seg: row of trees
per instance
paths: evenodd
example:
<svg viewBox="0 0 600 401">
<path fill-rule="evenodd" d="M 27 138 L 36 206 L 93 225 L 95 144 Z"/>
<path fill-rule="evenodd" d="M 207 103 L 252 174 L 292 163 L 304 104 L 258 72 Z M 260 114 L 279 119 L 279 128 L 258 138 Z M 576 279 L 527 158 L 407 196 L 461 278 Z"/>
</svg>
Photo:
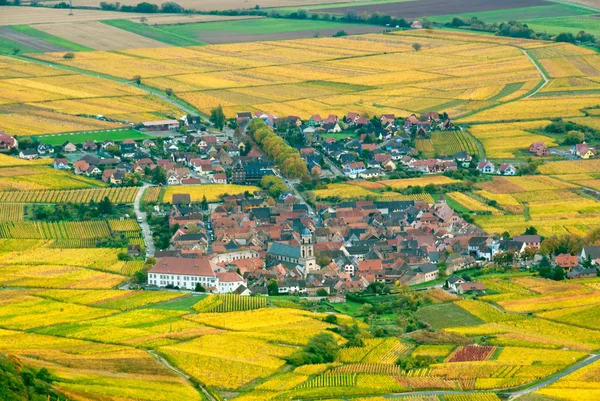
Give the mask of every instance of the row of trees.
<svg viewBox="0 0 600 401">
<path fill-rule="evenodd" d="M 263 152 L 273 160 L 277 164 L 284 175 L 291 178 L 305 178 L 309 177 L 307 167 L 297 150 L 289 145 L 280 137 L 268 127 L 264 121 L 260 119 L 253 119 L 250 124 L 248 131 L 253 140 L 262 148 Z"/>
<path fill-rule="evenodd" d="M 515 21 L 510 21 L 506 22 L 489 24 L 475 17 L 466 20 L 456 17 L 445 25 L 454 28 L 462 28 L 466 27 L 470 29 L 482 31 L 493 32 L 500 36 L 529 39 L 554 40 L 558 42 L 575 43 L 596 43 L 596 39 L 594 35 L 581 30 L 577 34 L 567 33 L 561 33 L 554 37 L 551 34 L 536 32 L 526 24 Z"/>
<path fill-rule="evenodd" d="M 123 5 L 119 2 L 111 3 L 102 1 L 104 2 L 100 2 L 100 7 L 102 10 L 115 11 L 131 12 L 146 13 L 156 13 L 160 12 L 167 13 L 183 13 L 186 11 L 183 7 L 178 4 L 174 2 L 168 2 L 162 3 L 160 7 L 156 4 L 145 2 L 141 2 L 134 6 Z"/>
</svg>

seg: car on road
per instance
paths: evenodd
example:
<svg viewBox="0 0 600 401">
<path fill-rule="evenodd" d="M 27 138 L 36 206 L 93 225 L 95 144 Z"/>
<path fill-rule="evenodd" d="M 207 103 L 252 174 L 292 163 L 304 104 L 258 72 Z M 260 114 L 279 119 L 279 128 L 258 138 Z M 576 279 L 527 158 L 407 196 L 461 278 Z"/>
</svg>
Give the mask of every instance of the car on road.
<svg viewBox="0 0 600 401">
<path fill-rule="evenodd" d="M 143 222 L 143 218 L 141 216 L 137 217 L 137 219 L 138 223 L 142 223 Z"/>
</svg>

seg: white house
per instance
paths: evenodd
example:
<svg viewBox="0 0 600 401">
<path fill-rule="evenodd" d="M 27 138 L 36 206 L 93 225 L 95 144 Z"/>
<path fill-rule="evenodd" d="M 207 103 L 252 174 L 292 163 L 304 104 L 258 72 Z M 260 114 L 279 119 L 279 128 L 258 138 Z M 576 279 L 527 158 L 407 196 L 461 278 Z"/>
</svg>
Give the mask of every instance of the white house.
<svg viewBox="0 0 600 401">
<path fill-rule="evenodd" d="M 241 285 L 247 286 L 247 282 L 239 274 L 230 272 L 218 273 L 214 272 L 219 268 L 215 263 L 208 259 L 196 258 L 187 258 L 165 257 L 158 260 L 156 264 L 148 271 L 148 284 L 157 286 L 163 288 L 168 286 L 177 287 L 188 290 L 194 290 L 199 283 L 207 292 L 220 293 L 226 293 L 234 291 Z"/>
<path fill-rule="evenodd" d="M 515 167 L 510 164 L 505 164 L 501 164 L 501 165 L 499 169 L 500 174 L 509 176 L 513 176 L 516 175 L 516 171 Z"/>
<path fill-rule="evenodd" d="M 495 170 L 495 166 L 490 162 L 485 160 L 478 163 L 477 170 L 485 174 L 494 174 Z"/>
<path fill-rule="evenodd" d="M 347 164 L 344 168 L 344 173 L 352 178 L 356 178 L 357 175 L 365 171 L 366 169 L 364 162 L 360 161 L 362 162 L 356 162 Z"/>
</svg>

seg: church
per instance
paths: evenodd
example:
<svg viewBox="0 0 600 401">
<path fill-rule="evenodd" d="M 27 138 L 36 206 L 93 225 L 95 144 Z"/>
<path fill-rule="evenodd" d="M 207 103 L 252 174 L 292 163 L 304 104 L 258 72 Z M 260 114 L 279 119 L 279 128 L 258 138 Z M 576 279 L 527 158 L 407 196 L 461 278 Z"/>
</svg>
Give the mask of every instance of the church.
<svg viewBox="0 0 600 401">
<path fill-rule="evenodd" d="M 301 266 L 306 274 L 320 269 L 316 262 L 314 251 L 313 239 L 312 234 L 306 227 L 302 232 L 300 246 L 291 245 L 286 243 L 278 242 L 271 243 L 267 252 L 267 263 L 274 261 L 279 261 L 285 263 Z"/>
</svg>

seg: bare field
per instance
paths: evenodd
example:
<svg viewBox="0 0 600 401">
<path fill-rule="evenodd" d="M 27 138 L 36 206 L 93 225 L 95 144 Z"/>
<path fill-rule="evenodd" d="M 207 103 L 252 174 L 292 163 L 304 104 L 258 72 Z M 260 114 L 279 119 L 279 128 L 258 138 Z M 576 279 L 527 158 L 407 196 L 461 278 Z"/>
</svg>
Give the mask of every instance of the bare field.
<svg viewBox="0 0 600 401">
<path fill-rule="evenodd" d="M 144 17 L 146 18 L 144 23 L 148 25 L 162 25 L 185 24 L 209 22 L 217 22 L 241 20 L 261 18 L 264 17 L 244 16 L 225 16 L 209 15 L 187 14 L 176 14 L 170 15 L 164 14 L 154 15 L 150 14 Z M 141 18 L 137 18 L 130 21 L 134 22 L 141 23 Z"/>
<path fill-rule="evenodd" d="M 96 10 L 74 10 L 73 15 L 69 15 L 69 9 L 58 9 L 38 7 L 39 8 L 25 7 L 3 6 L 0 15 L 0 26 L 7 25 L 21 25 L 51 23 L 92 21 L 114 19 L 138 19 L 147 14 L 113 12 Z M 158 14 L 154 17 L 163 16 L 171 16 L 171 14 Z"/>
<path fill-rule="evenodd" d="M 504 0 L 500 1 L 482 0 L 419 0 L 415 1 L 377 4 L 361 6 L 348 6 L 336 8 L 319 9 L 318 11 L 324 13 L 329 12 L 342 14 L 350 9 L 355 10 L 358 15 L 365 13 L 371 14 L 377 12 L 395 17 L 414 18 L 428 16 L 445 15 L 451 13 L 458 14 L 462 13 L 501 10 L 526 7 L 548 5 L 555 4 L 544 0 Z"/>
<path fill-rule="evenodd" d="M 57 36 L 87 47 L 99 50 L 117 50 L 137 48 L 152 48 L 169 47 L 169 45 L 120 29 L 107 25 L 97 21 L 90 21 L 88 22 L 79 22 L 46 24 L 36 25 L 35 28 L 52 35 Z"/>
<path fill-rule="evenodd" d="M 201 11 L 240 9 L 253 9 L 257 4 L 262 8 L 289 7 L 302 7 L 322 4 L 347 3 L 349 0 L 257 0 L 192 0 L 181 0 L 176 2 L 186 8 L 195 9 Z M 99 7 L 100 0 L 77 0 L 77 6 Z M 141 2 L 138 0 L 123 0 L 119 2 L 124 5 L 136 5 Z M 41 1 L 44 3 L 57 3 L 61 1 L 53 0 L 55 1 Z"/>
<path fill-rule="evenodd" d="M 592 8 L 598 10 L 600 10 L 600 0 L 571 0 L 570 3 L 580 4 L 581 5 Z"/>
</svg>

